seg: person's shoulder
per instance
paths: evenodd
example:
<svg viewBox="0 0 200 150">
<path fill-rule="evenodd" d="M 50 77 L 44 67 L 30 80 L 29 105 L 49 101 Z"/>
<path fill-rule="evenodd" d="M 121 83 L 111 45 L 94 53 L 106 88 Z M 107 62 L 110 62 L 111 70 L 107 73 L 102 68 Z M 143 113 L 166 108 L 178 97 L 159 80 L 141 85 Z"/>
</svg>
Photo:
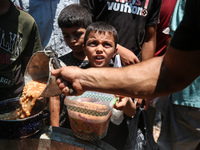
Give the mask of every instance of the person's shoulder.
<svg viewBox="0 0 200 150">
<path fill-rule="evenodd" d="M 28 21 L 33 22 L 35 22 L 35 19 L 28 13 L 23 10 L 19 9 L 17 9 L 21 12 L 20 13 L 21 18 L 25 19 L 24 18 Z"/>
<path fill-rule="evenodd" d="M 13 4 L 14 6 L 19 13 L 19 19 L 24 20 L 31 23 L 35 22 L 35 19 L 32 17 L 34 16 L 32 16 L 27 12 L 25 11 L 20 7 L 14 3 Z"/>
</svg>

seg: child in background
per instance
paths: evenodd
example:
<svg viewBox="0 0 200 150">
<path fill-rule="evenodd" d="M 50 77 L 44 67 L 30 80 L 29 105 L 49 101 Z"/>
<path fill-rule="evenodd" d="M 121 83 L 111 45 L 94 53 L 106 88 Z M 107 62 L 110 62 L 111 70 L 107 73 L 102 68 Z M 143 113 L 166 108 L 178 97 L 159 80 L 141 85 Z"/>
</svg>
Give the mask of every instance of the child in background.
<svg viewBox="0 0 200 150">
<path fill-rule="evenodd" d="M 58 18 L 58 24 L 62 31 L 63 36 L 66 43 L 72 50 L 71 52 L 67 54 L 60 57 L 59 59 L 63 61 L 67 66 L 78 66 L 82 68 L 84 68 L 87 63 L 89 63 L 89 62 L 83 50 L 84 38 L 87 26 L 92 22 L 92 18 L 90 13 L 87 10 L 87 9 L 82 6 L 78 4 L 71 4 L 64 8 L 61 12 Z M 50 121 L 51 119 L 51 125 L 53 126 L 70 128 L 69 120 L 67 120 L 68 117 L 67 110 L 63 108 L 64 103 L 63 103 L 65 96 L 63 95 L 59 95 L 61 96 L 52 97 L 50 98 L 50 102 L 49 107 L 51 114 Z"/>
<path fill-rule="evenodd" d="M 118 42 L 118 36 L 117 32 L 113 26 L 104 22 L 96 22 L 89 25 L 86 31 L 84 41 L 84 51 L 90 62 L 87 66 L 88 67 L 115 67 L 114 62 L 113 64 L 112 59 L 116 54 L 117 50 L 116 46 Z M 128 129 L 126 121 L 127 117 L 129 120 L 134 115 L 136 110 L 136 106 L 129 97 L 125 97 L 119 96 L 119 100 L 116 103 L 114 107 L 123 110 L 124 114 L 122 122 L 118 125 L 113 123 L 111 119 L 111 122 L 110 122 L 107 134 L 102 140 L 106 142 L 117 149 L 123 149 L 125 143 L 128 135 Z M 123 107 L 120 107 L 121 102 L 127 104 Z"/>
</svg>

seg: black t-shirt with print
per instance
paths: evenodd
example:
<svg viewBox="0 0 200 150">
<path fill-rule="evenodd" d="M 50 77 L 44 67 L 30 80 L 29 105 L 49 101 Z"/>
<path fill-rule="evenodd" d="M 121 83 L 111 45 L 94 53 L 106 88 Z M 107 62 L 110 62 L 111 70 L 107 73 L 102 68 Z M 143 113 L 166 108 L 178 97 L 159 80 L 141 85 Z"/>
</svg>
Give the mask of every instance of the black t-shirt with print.
<svg viewBox="0 0 200 150">
<path fill-rule="evenodd" d="M 116 1 L 118 0 L 81 0 L 80 3 L 86 7 L 87 7 L 93 16 L 93 20 L 96 21 L 105 21 L 109 23 L 115 27 L 119 35 L 119 44 L 129 49 L 135 53 L 137 56 L 140 52 L 144 41 L 145 34 L 145 30 L 146 26 L 151 25 L 157 24 L 159 21 L 159 14 L 161 6 L 161 0 L 136 0 L 138 1 L 132 0 L 126 1 L 126 2 L 122 0 Z M 147 13 L 146 17 L 143 13 L 144 8 L 147 8 Z"/>
</svg>

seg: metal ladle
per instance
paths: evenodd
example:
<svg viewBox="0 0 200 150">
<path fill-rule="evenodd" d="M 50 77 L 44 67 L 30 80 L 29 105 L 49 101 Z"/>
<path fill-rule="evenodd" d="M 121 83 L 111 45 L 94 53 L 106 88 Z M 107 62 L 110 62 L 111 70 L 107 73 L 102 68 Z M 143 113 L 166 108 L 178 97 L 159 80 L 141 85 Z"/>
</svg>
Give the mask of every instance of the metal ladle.
<svg viewBox="0 0 200 150">
<path fill-rule="evenodd" d="M 57 54 L 54 50 L 49 47 L 47 47 L 44 51 L 40 51 L 35 53 L 31 58 L 26 68 L 25 75 L 24 74 L 25 84 L 33 80 L 35 81 L 42 82 L 47 84 L 44 90 L 40 96 L 43 97 L 53 97 L 62 94 L 62 92 L 58 86 L 56 82 L 56 77 L 51 75 L 50 71 L 52 68 L 57 69 L 61 67 L 66 66 L 62 61 L 58 59 L 58 55 Z M 70 95 L 75 95 L 76 93 L 71 84 L 71 83 L 68 82 L 69 92 Z"/>
</svg>

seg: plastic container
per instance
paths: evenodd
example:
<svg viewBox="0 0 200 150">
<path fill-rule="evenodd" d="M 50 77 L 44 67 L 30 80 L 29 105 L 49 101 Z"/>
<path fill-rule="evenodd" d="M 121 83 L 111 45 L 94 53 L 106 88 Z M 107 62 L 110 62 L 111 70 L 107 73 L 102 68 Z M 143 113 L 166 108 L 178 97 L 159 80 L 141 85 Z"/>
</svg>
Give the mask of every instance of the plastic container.
<svg viewBox="0 0 200 150">
<path fill-rule="evenodd" d="M 110 118 L 112 113 L 113 103 L 115 101 L 115 97 L 113 94 L 109 94 L 97 92 L 88 91 L 79 96 L 67 96 L 65 99 L 65 104 L 67 107 L 70 123 L 70 124 L 75 136 L 83 140 L 91 141 L 93 140 L 97 140 L 101 139 L 106 136 L 108 127 L 109 126 Z"/>
</svg>

